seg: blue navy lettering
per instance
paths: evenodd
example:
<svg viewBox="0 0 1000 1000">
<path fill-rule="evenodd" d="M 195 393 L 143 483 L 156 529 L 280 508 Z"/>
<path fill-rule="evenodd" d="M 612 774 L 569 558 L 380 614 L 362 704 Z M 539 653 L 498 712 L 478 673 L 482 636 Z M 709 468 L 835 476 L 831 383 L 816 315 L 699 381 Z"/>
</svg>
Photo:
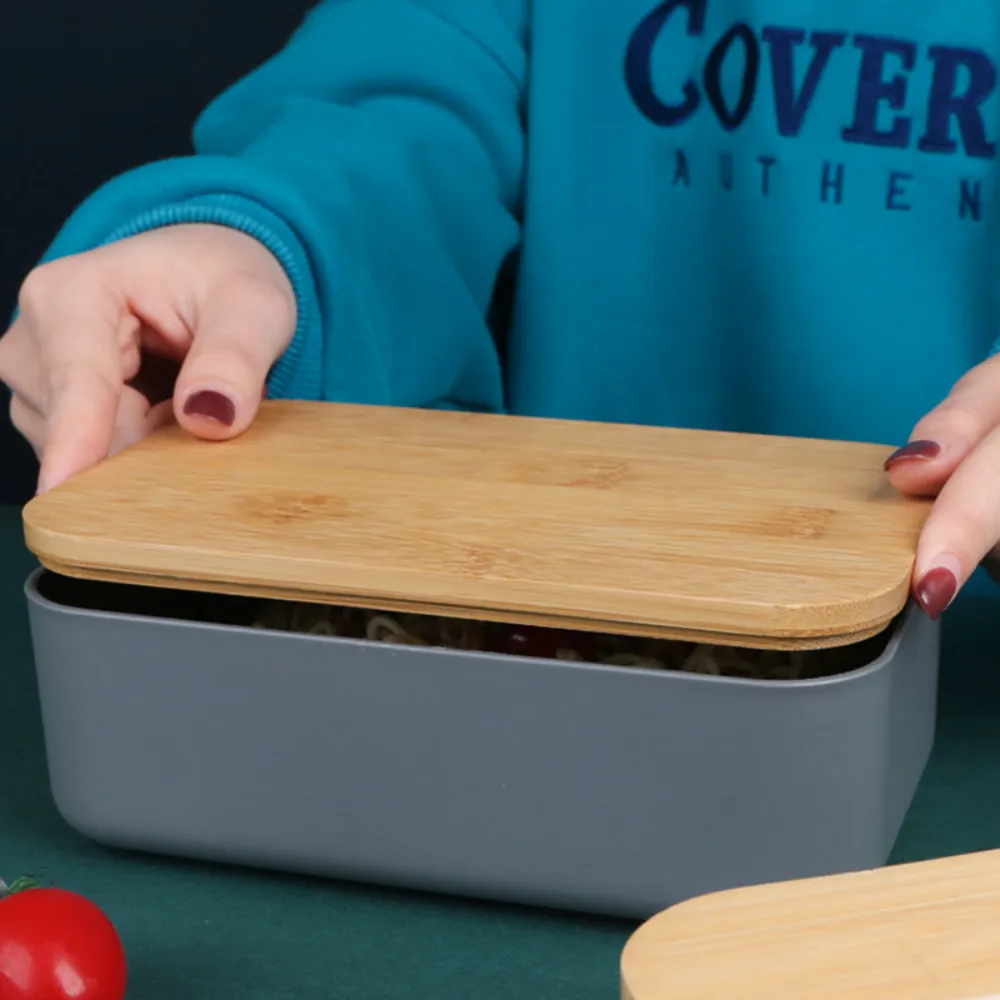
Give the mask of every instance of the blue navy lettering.
<svg viewBox="0 0 1000 1000">
<path fill-rule="evenodd" d="M 836 205 L 841 204 L 843 197 L 845 167 L 843 163 L 833 164 L 825 162 L 822 169 L 821 182 L 821 201 L 827 202 L 832 191 Z"/>
<path fill-rule="evenodd" d="M 732 26 L 713 47 L 704 68 L 704 87 L 710 103 L 722 127 L 727 131 L 734 131 L 745 121 L 751 109 L 756 91 L 760 57 L 759 44 L 749 25 L 741 22 Z M 733 109 L 728 108 L 722 90 L 722 71 L 725 60 L 733 44 L 737 40 L 741 41 L 745 56 L 742 85 L 737 103 Z"/>
<path fill-rule="evenodd" d="M 659 38 L 673 15 L 686 15 L 686 31 L 691 38 L 700 38 L 704 31 L 709 0 L 665 0 L 641 21 L 629 40 L 625 62 L 625 83 L 635 106 L 648 120 L 660 127 L 678 128 L 703 110 L 704 98 L 724 131 L 734 131 L 748 119 L 758 92 L 763 42 L 767 52 L 774 99 L 773 111 L 778 135 L 795 138 L 805 124 L 812 101 L 833 58 L 844 58 L 847 39 L 860 54 L 851 120 L 841 128 L 841 138 L 849 143 L 903 149 L 912 145 L 913 115 L 905 113 L 911 76 L 917 65 L 918 47 L 909 39 L 840 32 L 813 32 L 809 37 L 812 56 L 797 94 L 794 82 L 795 51 L 805 45 L 806 33 L 802 28 L 765 25 L 758 34 L 743 20 L 730 26 L 710 47 L 702 71 L 702 90 L 692 77 L 676 81 L 681 99 L 671 102 L 657 94 L 653 81 L 653 56 Z M 959 146 L 950 133 L 953 120 L 958 126 L 964 151 L 971 157 L 995 158 L 996 142 L 988 138 L 982 106 L 997 88 L 997 67 L 986 53 L 974 49 L 935 45 L 928 47 L 925 61 L 931 65 L 933 75 L 926 111 L 926 129 L 915 147 L 923 152 L 954 153 Z M 722 90 L 722 64 L 737 45 L 743 50 L 743 71 L 738 93 L 726 96 Z M 888 111 L 891 121 L 887 126 L 879 120 Z"/>
<path fill-rule="evenodd" d="M 973 182 L 963 179 L 960 184 L 959 211 L 959 217 L 963 219 L 970 218 L 974 221 L 981 221 L 981 182 Z"/>
<path fill-rule="evenodd" d="M 666 0 L 647 15 L 635 30 L 626 53 L 625 77 L 629 93 L 640 112 L 658 126 L 676 126 L 689 119 L 699 108 L 701 97 L 694 82 L 690 79 L 682 84 L 683 102 L 668 105 L 657 96 L 652 83 L 652 54 L 661 31 L 674 12 L 686 8 L 688 35 L 699 36 L 703 30 L 707 0 Z"/>
<path fill-rule="evenodd" d="M 770 192 L 770 171 L 777 161 L 775 157 L 771 156 L 759 156 L 758 163 L 762 166 L 761 191 L 765 198 Z"/>
<path fill-rule="evenodd" d="M 896 117 L 888 131 L 878 129 L 878 117 L 883 103 L 892 111 L 900 111 L 905 107 L 907 92 L 907 77 L 899 71 L 889 79 L 885 79 L 887 56 L 895 55 L 904 71 L 912 71 L 916 60 L 916 47 L 913 43 L 897 39 L 858 35 L 853 42 L 863 53 L 857 88 L 854 122 L 841 133 L 845 141 L 877 146 L 904 148 L 909 144 L 912 127 L 912 118 L 900 115 Z"/>
<path fill-rule="evenodd" d="M 838 163 L 835 171 L 833 163 L 823 163 L 823 175 L 820 181 L 820 201 L 829 201 L 830 192 L 833 191 L 834 201 L 839 205 L 844 199 L 844 163 Z"/>
<path fill-rule="evenodd" d="M 890 211 L 910 211 L 911 206 L 901 200 L 906 194 L 905 182 L 913 180 L 913 174 L 893 171 L 889 175 L 889 180 L 885 208 Z"/>
<path fill-rule="evenodd" d="M 684 150 L 675 149 L 671 183 L 674 188 L 711 187 L 718 191 L 755 190 L 754 169 L 760 169 L 758 197 L 773 198 L 781 191 L 803 190 L 797 173 L 810 170 L 821 203 L 837 206 L 862 197 L 876 210 L 897 213 L 943 204 L 961 220 L 979 221 L 983 216 L 983 191 L 992 194 L 993 185 L 983 183 L 985 168 L 950 173 L 953 194 L 940 191 L 950 172 L 938 170 L 933 184 L 920 186 L 918 165 L 924 155 L 978 161 L 996 161 L 1000 120 L 1000 81 L 995 57 L 977 47 L 922 43 L 892 34 L 851 32 L 836 23 L 815 31 L 799 25 L 754 24 L 743 19 L 720 24 L 708 15 L 714 0 L 649 0 L 652 6 L 628 39 L 624 62 L 625 89 L 640 115 L 656 130 L 675 133 Z M 741 129 L 779 143 L 775 149 L 747 149 Z M 851 162 L 867 149 L 882 149 L 880 167 L 868 163 L 855 172 Z M 783 157 L 781 143 L 808 140 L 808 149 Z M 809 122 L 822 107 L 822 121 Z"/>
<path fill-rule="evenodd" d="M 761 32 L 762 40 L 769 46 L 776 119 L 779 135 L 793 138 L 799 134 L 809 107 L 834 50 L 844 45 L 847 36 L 843 33 L 815 32 L 810 36 L 810 44 L 814 51 L 799 92 L 795 94 L 794 75 L 794 49 L 804 43 L 807 34 L 803 30 L 767 26 Z"/>
<path fill-rule="evenodd" d="M 953 49 L 942 46 L 932 46 L 927 53 L 935 66 L 927 117 L 927 129 L 918 144 L 920 151 L 951 154 L 957 151 L 957 144 L 950 134 L 951 118 L 957 121 L 965 152 L 970 157 L 991 159 L 996 157 L 996 144 L 987 139 L 981 106 L 995 91 L 997 73 L 995 63 L 983 52 L 969 49 Z M 959 68 L 964 68 L 970 77 L 964 93 L 957 93 Z"/>
<path fill-rule="evenodd" d="M 676 156 L 676 161 L 673 182 L 675 186 L 682 182 L 685 186 L 690 187 L 690 176 L 688 160 L 685 154 L 682 150 L 678 150 Z"/>
</svg>

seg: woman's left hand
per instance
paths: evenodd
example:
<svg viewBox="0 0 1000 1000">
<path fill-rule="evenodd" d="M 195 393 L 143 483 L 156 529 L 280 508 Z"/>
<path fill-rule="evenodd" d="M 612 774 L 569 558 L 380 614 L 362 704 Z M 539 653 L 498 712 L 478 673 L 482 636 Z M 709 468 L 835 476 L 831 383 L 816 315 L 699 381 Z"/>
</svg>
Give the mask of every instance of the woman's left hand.
<svg viewBox="0 0 1000 1000">
<path fill-rule="evenodd" d="M 885 465 L 893 484 L 904 493 L 937 497 L 919 540 L 913 579 L 913 596 L 931 618 L 938 618 L 983 560 L 988 560 L 1000 547 L 1000 356 L 996 356 L 970 371 L 955 386 L 947 398 L 916 425 L 909 443 L 892 455 Z"/>
</svg>

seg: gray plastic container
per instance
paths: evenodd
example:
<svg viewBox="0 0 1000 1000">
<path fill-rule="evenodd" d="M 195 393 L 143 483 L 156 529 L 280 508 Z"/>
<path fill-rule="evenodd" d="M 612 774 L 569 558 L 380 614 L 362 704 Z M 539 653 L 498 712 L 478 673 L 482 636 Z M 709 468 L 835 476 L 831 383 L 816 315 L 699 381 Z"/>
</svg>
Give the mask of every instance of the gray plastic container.
<svg viewBox="0 0 1000 1000">
<path fill-rule="evenodd" d="M 863 670 L 823 680 L 762 682 L 386 645 L 332 638 L 269 632 L 224 624 L 226 600 L 202 596 L 204 622 L 172 619 L 134 590 L 71 581 L 39 571 L 26 583 L 52 787 L 59 811 L 75 829 L 104 845 L 641 919 L 691 896 L 745 885 L 877 867 L 886 862 L 931 750 L 935 725 L 939 634 L 936 625 L 911 608 L 901 617 L 883 654 Z"/>
</svg>

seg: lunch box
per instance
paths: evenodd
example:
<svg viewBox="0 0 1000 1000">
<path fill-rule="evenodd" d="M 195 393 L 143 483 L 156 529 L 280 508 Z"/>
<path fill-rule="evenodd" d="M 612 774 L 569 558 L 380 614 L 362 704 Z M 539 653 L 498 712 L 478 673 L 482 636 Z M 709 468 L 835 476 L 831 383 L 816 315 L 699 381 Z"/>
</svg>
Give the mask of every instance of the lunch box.
<svg viewBox="0 0 1000 1000">
<path fill-rule="evenodd" d="M 65 820 L 88 838 L 115 847 L 460 895 L 642 919 L 691 896 L 737 887 L 874 868 L 886 863 L 934 743 L 939 627 L 907 601 L 915 546 L 929 503 L 897 495 L 882 470 L 890 448 L 878 445 L 387 407 L 267 402 L 252 429 L 230 443 L 201 443 L 170 427 L 29 503 L 24 512 L 26 541 L 42 564 L 26 585 L 53 797 Z M 267 611 L 329 608 L 396 621 L 445 619 L 587 644 L 598 637 L 700 652 L 701 671 L 654 668 L 638 657 L 599 662 L 516 648 L 448 648 L 266 627 Z M 777 656 L 807 664 L 799 676 L 711 671 L 718 660 Z M 845 665 L 816 674 L 817 656 Z"/>
</svg>

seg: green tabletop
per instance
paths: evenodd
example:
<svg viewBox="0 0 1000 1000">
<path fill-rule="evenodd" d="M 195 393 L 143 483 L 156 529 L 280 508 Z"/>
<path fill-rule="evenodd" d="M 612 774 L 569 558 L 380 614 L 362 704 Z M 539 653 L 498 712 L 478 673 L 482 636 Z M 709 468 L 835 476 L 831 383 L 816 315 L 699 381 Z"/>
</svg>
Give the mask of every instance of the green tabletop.
<svg viewBox="0 0 1000 1000">
<path fill-rule="evenodd" d="M 340 998 L 520 1000 L 613 1000 L 618 994 L 618 956 L 633 927 L 624 923 L 484 904 L 112 852 L 87 842 L 68 828 L 55 811 L 48 788 L 22 584 L 34 562 L 23 547 L 18 510 L 0 507 L 0 684 L 5 721 L 0 731 L 0 875 L 8 880 L 26 874 L 82 892 L 105 909 L 121 931 L 131 962 L 130 1000 L 336 1000 Z M 1000 662 L 983 627 L 984 609 L 970 600 L 948 613 L 938 735 L 934 754 L 892 860 L 916 860 L 1000 846 Z M 1000 642 L 1000 620 L 993 636 Z"/>
</svg>

